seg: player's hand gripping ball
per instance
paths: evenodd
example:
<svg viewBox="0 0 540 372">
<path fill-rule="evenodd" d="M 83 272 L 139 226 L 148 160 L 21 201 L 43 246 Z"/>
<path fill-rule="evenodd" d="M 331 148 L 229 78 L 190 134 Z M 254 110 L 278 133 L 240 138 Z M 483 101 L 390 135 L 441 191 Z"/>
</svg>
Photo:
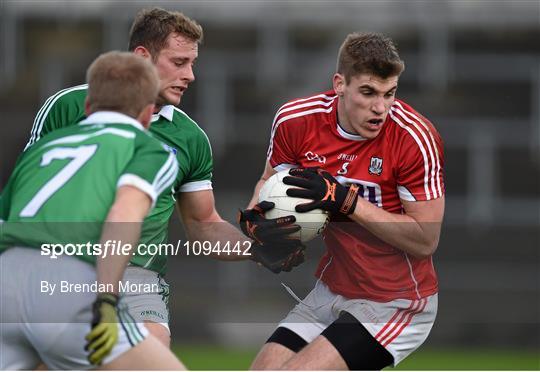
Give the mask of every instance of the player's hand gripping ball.
<svg viewBox="0 0 540 372">
<path fill-rule="evenodd" d="M 279 242 L 286 238 L 290 235 L 300 230 L 300 226 L 294 224 L 296 218 L 292 215 L 284 216 L 279 216 L 276 218 L 266 218 L 264 214 L 275 207 L 274 203 L 266 201 L 262 201 L 251 209 L 239 211 L 238 221 L 244 234 L 252 239 L 259 244 Z"/>
<path fill-rule="evenodd" d="M 299 198 L 311 199 L 311 202 L 296 205 L 296 211 L 304 213 L 319 209 L 327 211 L 333 214 L 339 213 L 346 215 L 352 214 L 356 207 L 359 189 L 357 185 L 343 186 L 328 172 L 319 168 L 296 168 L 289 171 L 290 175 L 283 178 L 283 183 L 297 187 L 287 189 L 287 195 Z"/>
<path fill-rule="evenodd" d="M 267 180 L 261 189 L 259 195 L 259 201 L 269 201 L 274 203 L 274 208 L 265 212 L 265 217 L 270 219 L 279 218 L 284 218 L 287 216 L 294 216 L 296 225 L 300 226 L 300 230 L 290 236 L 298 238 L 305 243 L 320 235 L 328 223 L 329 219 L 328 212 L 318 207 L 314 207 L 310 209 L 299 209 L 298 206 L 314 201 L 307 199 L 303 196 L 290 195 L 287 190 L 291 188 L 284 183 L 284 179 L 289 178 L 289 171 L 285 170 L 275 174 Z"/>
<path fill-rule="evenodd" d="M 295 220 L 293 216 L 288 216 L 272 219 L 265 218 L 264 213 L 274 208 L 274 203 L 263 201 L 250 209 L 238 212 L 238 222 L 244 234 L 254 240 L 251 250 L 252 260 L 267 268 L 273 272 L 278 273 L 282 271 L 291 271 L 293 267 L 300 265 L 304 260 L 304 247 L 298 238 L 290 236 L 300 230 L 300 226 L 294 224 Z"/>
</svg>

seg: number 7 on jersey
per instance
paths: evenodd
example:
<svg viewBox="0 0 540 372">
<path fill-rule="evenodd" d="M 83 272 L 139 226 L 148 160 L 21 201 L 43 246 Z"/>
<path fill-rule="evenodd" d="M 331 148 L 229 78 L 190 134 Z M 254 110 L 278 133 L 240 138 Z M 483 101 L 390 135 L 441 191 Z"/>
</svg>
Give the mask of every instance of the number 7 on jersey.
<svg viewBox="0 0 540 372">
<path fill-rule="evenodd" d="M 42 167 L 48 166 L 54 160 L 73 159 L 46 183 L 41 188 L 23 209 L 20 214 L 20 217 L 33 217 L 47 200 L 73 177 L 77 172 L 95 153 L 98 147 L 97 143 L 92 145 L 85 145 L 74 148 L 66 147 L 61 147 L 55 148 L 43 154 L 40 165 Z"/>
</svg>

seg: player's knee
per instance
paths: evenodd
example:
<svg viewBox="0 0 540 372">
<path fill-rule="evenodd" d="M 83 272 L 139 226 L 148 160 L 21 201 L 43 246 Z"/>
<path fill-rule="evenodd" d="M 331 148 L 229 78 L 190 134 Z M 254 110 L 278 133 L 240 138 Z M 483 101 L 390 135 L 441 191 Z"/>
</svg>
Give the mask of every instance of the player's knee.
<svg viewBox="0 0 540 372">
<path fill-rule="evenodd" d="M 163 325 L 162 324 L 149 321 L 145 321 L 144 323 L 150 334 L 151 334 L 159 341 L 165 346 L 168 348 L 170 348 L 171 339 L 169 330 Z"/>
<path fill-rule="evenodd" d="M 250 367 L 250 370 L 278 370 L 289 360 L 293 357 L 296 353 L 290 350 L 282 345 L 274 343 L 266 343 L 261 350 L 255 359 Z"/>
<path fill-rule="evenodd" d="M 279 327 L 269 338 L 253 362 L 250 368 L 252 370 L 275 370 L 280 368 L 298 352 L 307 345 L 307 342 L 294 332 L 284 327 Z"/>
</svg>

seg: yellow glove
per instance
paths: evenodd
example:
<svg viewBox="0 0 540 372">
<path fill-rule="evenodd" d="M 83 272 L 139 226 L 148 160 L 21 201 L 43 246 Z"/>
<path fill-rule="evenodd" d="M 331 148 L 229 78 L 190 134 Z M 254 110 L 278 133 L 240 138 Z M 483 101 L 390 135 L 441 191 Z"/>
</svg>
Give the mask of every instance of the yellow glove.
<svg viewBox="0 0 540 372">
<path fill-rule="evenodd" d="M 92 329 L 86 336 L 87 343 L 84 349 L 89 352 L 88 361 L 94 365 L 100 365 L 105 357 L 109 354 L 118 341 L 118 326 L 117 305 L 119 299 L 117 295 L 110 293 L 99 293 L 93 305 L 93 309 Z"/>
</svg>

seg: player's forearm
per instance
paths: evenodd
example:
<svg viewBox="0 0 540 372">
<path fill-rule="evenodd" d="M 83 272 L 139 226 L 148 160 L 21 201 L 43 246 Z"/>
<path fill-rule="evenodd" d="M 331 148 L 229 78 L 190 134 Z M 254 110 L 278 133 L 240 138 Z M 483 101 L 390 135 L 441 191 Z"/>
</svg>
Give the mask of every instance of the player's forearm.
<svg viewBox="0 0 540 372">
<path fill-rule="evenodd" d="M 112 285 L 113 293 L 118 293 L 118 286 L 119 282 L 123 276 L 125 269 L 131 257 L 131 252 L 135 246 L 139 241 L 143 219 L 147 215 L 151 205 L 151 201 L 149 196 L 141 191 L 131 186 L 122 186 L 117 191 L 115 202 L 110 209 L 103 227 L 100 242 L 102 248 L 106 247 L 108 243 L 112 242 L 126 248 L 125 250 L 111 252 L 106 250 L 106 255 L 97 258 L 96 266 L 97 278 L 99 284 Z"/>
<path fill-rule="evenodd" d="M 131 257 L 131 253 L 134 246 L 138 243 L 141 229 L 141 222 L 126 222 L 130 216 L 125 214 L 130 211 L 120 211 L 112 209 L 106 222 L 104 225 L 100 242 L 102 249 L 111 242 L 126 249 L 120 252 L 116 251 L 115 252 L 105 251 L 107 255 L 98 257 L 96 262 L 97 280 L 99 284 L 111 285 L 113 289 L 113 293 L 118 293 L 118 283 L 122 278 L 126 267 Z"/>
<path fill-rule="evenodd" d="M 103 284 L 107 288 L 112 288 L 112 291 L 107 291 L 118 295 L 119 287 L 119 282 L 122 278 L 126 267 L 130 259 L 130 254 L 117 254 L 101 258 L 100 256 L 97 260 L 97 264 L 96 268 L 97 274 L 97 280 L 98 284 Z"/>
<path fill-rule="evenodd" d="M 244 260 L 250 257 L 245 255 L 240 255 L 237 253 L 239 249 L 244 252 L 244 247 L 249 246 L 249 242 L 242 232 L 226 221 L 222 219 L 215 207 L 214 198 L 213 194 L 211 190 L 196 192 L 186 192 L 180 194 L 177 205 L 188 239 L 192 242 L 199 241 L 203 248 L 212 245 L 212 256 L 222 260 Z M 234 252 L 233 253 L 233 248 L 237 248 Z"/>
<path fill-rule="evenodd" d="M 393 246 L 417 258 L 425 258 L 431 256 L 435 251 L 439 241 L 441 226 L 441 222 L 419 222 L 410 216 L 403 214 L 394 214 L 377 207 L 365 200 L 359 199 L 354 213 L 350 215 L 350 218 L 364 227 L 380 239 Z"/>
<path fill-rule="evenodd" d="M 266 181 L 267 180 L 262 178 L 256 183 L 252 197 L 247 207 L 248 209 L 253 208 L 254 205 L 258 203 L 258 199 L 260 190 L 263 186 Z"/>
<path fill-rule="evenodd" d="M 236 261 L 245 260 L 251 258 L 248 254 L 250 245 L 250 240 L 243 233 L 230 223 L 220 218 L 219 220 L 202 222 L 191 221 L 187 223 L 185 221 L 185 227 L 188 238 L 191 242 L 197 241 L 204 242 L 209 242 L 213 249 L 210 256 L 216 259 L 228 261 Z"/>
</svg>

